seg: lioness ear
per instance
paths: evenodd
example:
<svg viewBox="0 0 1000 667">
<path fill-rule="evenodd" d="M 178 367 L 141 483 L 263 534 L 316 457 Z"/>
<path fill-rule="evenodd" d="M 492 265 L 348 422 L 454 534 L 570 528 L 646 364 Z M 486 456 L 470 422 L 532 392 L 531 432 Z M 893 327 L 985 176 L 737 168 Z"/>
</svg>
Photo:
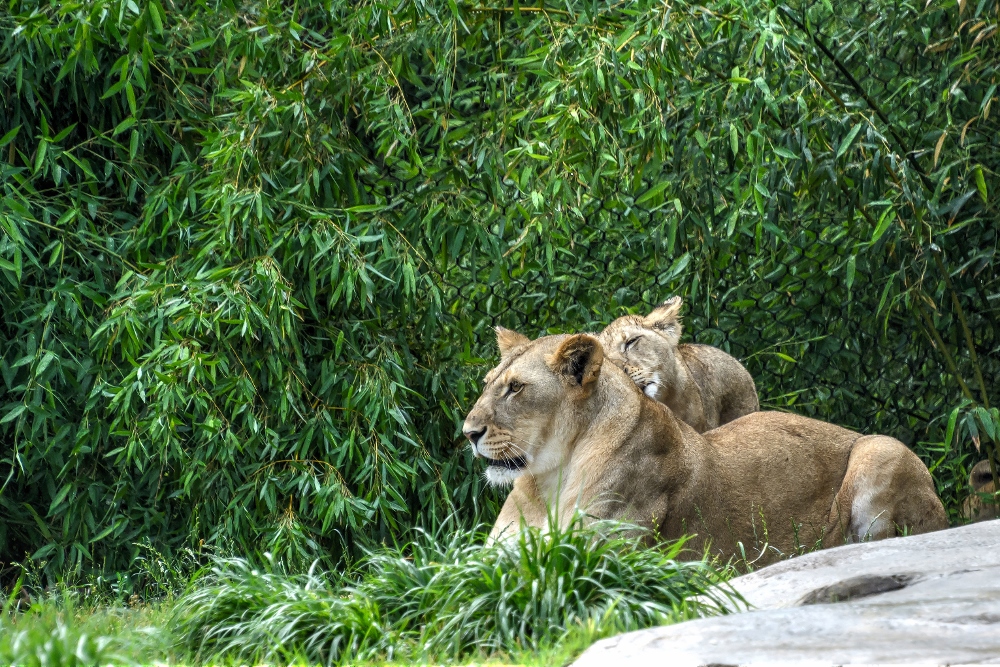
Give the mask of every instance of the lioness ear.
<svg viewBox="0 0 1000 667">
<path fill-rule="evenodd" d="M 682 327 L 679 315 L 683 302 L 680 296 L 674 296 L 664 302 L 650 313 L 645 319 L 646 324 L 652 328 L 660 331 L 675 341 L 679 341 L 682 331 Z"/>
<path fill-rule="evenodd" d="M 501 326 L 495 326 L 498 347 L 502 358 L 506 357 L 509 352 L 515 348 L 530 342 L 530 339 L 519 333 L 505 328 Z"/>
<path fill-rule="evenodd" d="M 598 378 L 603 360 L 603 348 L 597 339 L 587 334 L 578 334 L 569 337 L 561 343 L 555 352 L 548 356 L 546 360 L 550 368 L 557 374 L 565 378 L 570 384 L 589 389 Z"/>
</svg>

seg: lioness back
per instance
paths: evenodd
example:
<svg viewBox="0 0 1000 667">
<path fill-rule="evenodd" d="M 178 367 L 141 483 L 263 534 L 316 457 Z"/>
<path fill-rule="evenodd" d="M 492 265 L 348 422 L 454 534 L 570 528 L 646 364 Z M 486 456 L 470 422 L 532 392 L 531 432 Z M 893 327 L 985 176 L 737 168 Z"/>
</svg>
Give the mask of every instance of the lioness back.
<svg viewBox="0 0 1000 667">
<path fill-rule="evenodd" d="M 700 436 L 704 442 L 701 464 L 693 473 L 689 483 L 696 491 L 687 501 L 691 509 L 671 513 L 683 523 L 668 520 L 667 534 L 697 534 L 696 548 L 710 545 L 713 552 L 721 554 L 745 553 L 752 554 L 768 549 L 761 562 L 767 562 L 779 553 L 786 554 L 817 544 L 825 546 L 844 543 L 844 536 L 836 528 L 837 517 L 831 523 L 831 509 L 848 468 L 852 448 L 860 435 L 841 427 L 791 414 L 776 412 L 756 412 L 735 420 Z M 690 433 L 689 440 L 700 437 Z"/>
<path fill-rule="evenodd" d="M 894 536 L 904 530 L 917 534 L 947 527 L 946 516 L 926 467 L 910 449 L 894 438 L 877 435 L 863 435 L 836 425 L 793 414 L 777 412 L 757 412 L 735 420 L 703 435 L 713 452 L 707 462 L 719 479 L 727 480 L 727 487 L 716 489 L 721 501 L 708 503 L 713 494 L 701 494 L 712 511 L 701 513 L 705 516 L 726 516 L 725 525 L 705 523 L 706 530 L 724 552 L 734 547 L 725 537 L 752 534 L 786 554 L 789 547 L 798 550 Z"/>
<path fill-rule="evenodd" d="M 678 346 L 680 354 L 701 394 L 705 414 L 706 430 L 712 429 L 759 410 L 759 403 L 755 385 L 752 376 L 738 360 L 725 352 L 715 347 L 698 344 L 687 344 Z"/>
<path fill-rule="evenodd" d="M 755 384 L 750 374 L 737 359 L 715 347 L 697 344 L 679 344 L 682 328 L 679 313 L 682 303 L 680 297 L 673 297 L 646 316 L 629 315 L 618 318 L 602 331 L 599 338 L 609 359 L 621 368 L 644 393 L 669 407 L 676 416 L 700 433 L 710 430 L 744 415 L 760 410 Z"/>
</svg>

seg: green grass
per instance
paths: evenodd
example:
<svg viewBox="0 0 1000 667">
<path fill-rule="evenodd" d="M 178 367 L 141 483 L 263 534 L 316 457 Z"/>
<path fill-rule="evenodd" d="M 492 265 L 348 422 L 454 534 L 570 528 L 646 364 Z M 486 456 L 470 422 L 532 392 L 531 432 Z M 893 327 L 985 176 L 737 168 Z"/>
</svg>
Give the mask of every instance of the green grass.
<svg viewBox="0 0 1000 667">
<path fill-rule="evenodd" d="M 437 535 L 421 533 L 409 544 L 373 552 L 346 575 L 317 572 L 290 575 L 277 568 L 255 568 L 243 559 L 218 560 L 177 603 L 175 622 L 179 642 L 196 659 L 231 658 L 248 661 L 338 664 L 346 661 L 479 659 L 558 648 L 572 631 L 596 637 L 614 631 L 657 625 L 718 611 L 721 590 L 712 587 L 721 577 L 702 561 L 676 561 L 684 543 L 665 544 L 656 549 L 635 549 L 638 537 L 634 527 L 604 524 L 584 528 L 581 516 L 567 528 L 544 535 L 533 529 L 522 530 L 513 543 L 483 548 L 481 534 L 462 531 Z"/>
<path fill-rule="evenodd" d="M 79 595 L 68 589 L 33 602 L 27 610 L 13 614 L 6 610 L 0 623 L 0 664 L 22 667 L 70 667 L 115 664 L 145 664 L 167 660 L 170 649 L 170 639 L 167 629 L 169 616 L 160 605 L 146 605 L 134 609 L 122 606 L 90 606 L 81 602 Z"/>
<path fill-rule="evenodd" d="M 463 662 L 541 665 L 565 664 L 595 640 L 615 633 L 717 613 L 730 594 L 723 584 L 724 576 L 703 560 L 679 561 L 684 541 L 637 549 L 642 534 L 635 527 L 604 523 L 584 526 L 582 515 L 567 528 L 546 535 L 526 528 L 511 543 L 484 547 L 482 533 L 462 530 L 436 534 L 417 532 L 411 543 L 374 550 L 347 572 L 288 572 L 276 559 L 256 564 L 241 558 L 218 558 L 192 578 L 179 597 L 137 610 L 118 607 L 89 608 L 81 605 L 78 595 L 68 592 L 36 601 L 26 612 L 6 613 L 0 628 L 0 660 L 3 664 L 54 665 L 129 664 L 161 662 L 176 664 L 385 664 Z"/>
</svg>

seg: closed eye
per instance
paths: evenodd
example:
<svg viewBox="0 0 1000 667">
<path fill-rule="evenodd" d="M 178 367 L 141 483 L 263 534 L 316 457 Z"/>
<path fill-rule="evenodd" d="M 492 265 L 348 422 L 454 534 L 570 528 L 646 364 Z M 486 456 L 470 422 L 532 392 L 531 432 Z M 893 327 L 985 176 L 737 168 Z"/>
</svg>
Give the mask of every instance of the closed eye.
<svg viewBox="0 0 1000 667">
<path fill-rule="evenodd" d="M 624 351 L 627 352 L 631 350 L 638 342 L 641 336 L 637 336 L 627 340 L 624 345 Z"/>
<path fill-rule="evenodd" d="M 508 383 L 504 393 L 504 398 L 509 397 L 521 391 L 525 385 L 521 381 L 513 380 Z"/>
</svg>

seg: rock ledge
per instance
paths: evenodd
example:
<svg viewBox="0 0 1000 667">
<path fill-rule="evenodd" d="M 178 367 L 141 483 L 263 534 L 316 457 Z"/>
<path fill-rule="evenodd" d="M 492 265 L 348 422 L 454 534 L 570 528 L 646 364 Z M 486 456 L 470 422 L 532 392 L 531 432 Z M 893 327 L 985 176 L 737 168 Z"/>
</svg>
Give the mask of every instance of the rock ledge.
<svg viewBox="0 0 1000 667">
<path fill-rule="evenodd" d="M 577 667 L 607 667 L 611 665 L 668 665 L 675 667 L 761 663 L 828 665 L 863 663 L 942 665 L 1000 663 L 1000 519 L 927 534 L 834 548 L 791 559 L 732 580 L 731 584 L 754 607 L 752 611 L 628 633 L 596 643 L 573 664 Z"/>
</svg>

